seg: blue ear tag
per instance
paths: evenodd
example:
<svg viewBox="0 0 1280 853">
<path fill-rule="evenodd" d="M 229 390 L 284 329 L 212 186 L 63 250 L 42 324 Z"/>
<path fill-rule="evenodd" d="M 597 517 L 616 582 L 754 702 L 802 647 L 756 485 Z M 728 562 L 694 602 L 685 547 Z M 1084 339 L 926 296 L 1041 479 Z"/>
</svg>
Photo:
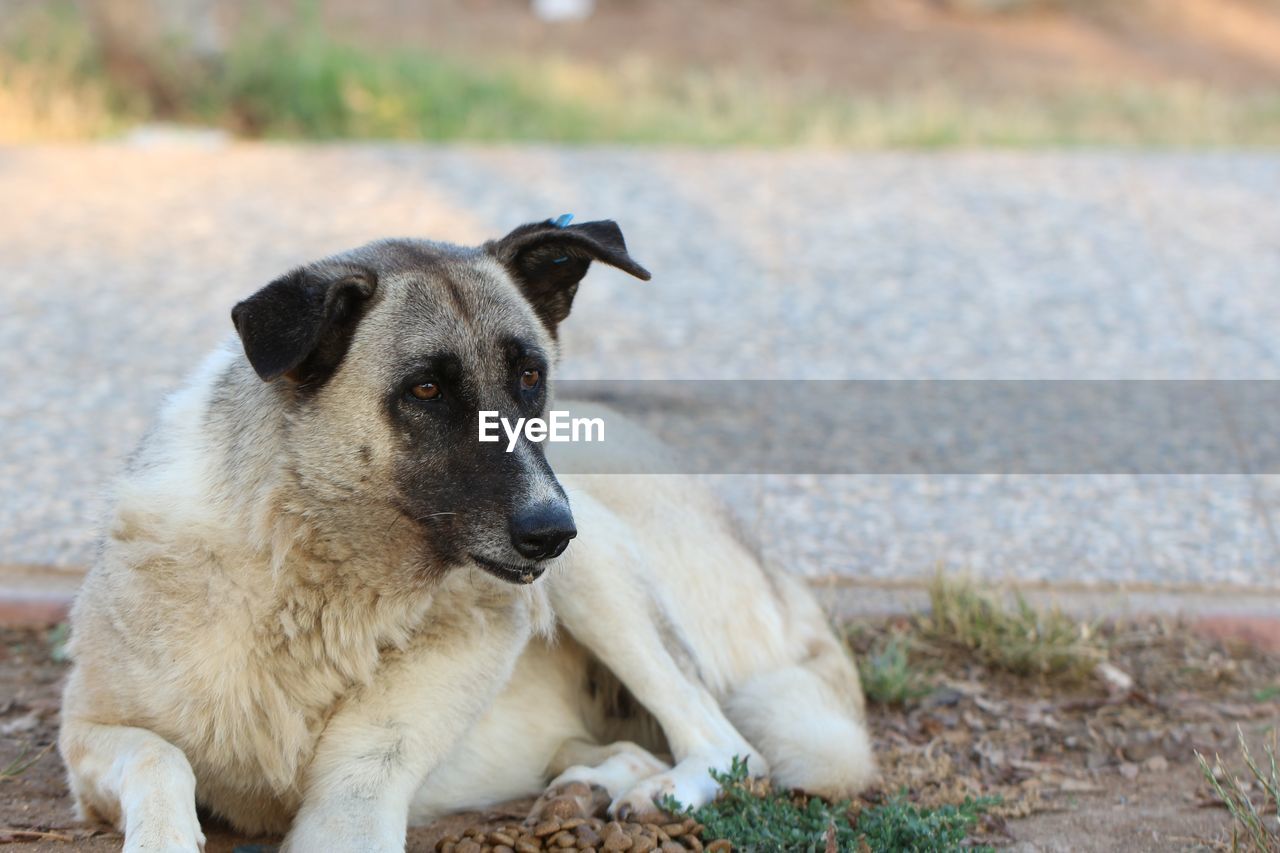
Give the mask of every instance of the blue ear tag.
<svg viewBox="0 0 1280 853">
<path fill-rule="evenodd" d="M 552 223 L 553 227 L 562 228 L 568 226 L 575 216 L 569 212 L 556 218 Z M 554 259 L 552 263 L 559 264 L 564 264 L 570 259 L 566 256 L 561 258 Z"/>
</svg>

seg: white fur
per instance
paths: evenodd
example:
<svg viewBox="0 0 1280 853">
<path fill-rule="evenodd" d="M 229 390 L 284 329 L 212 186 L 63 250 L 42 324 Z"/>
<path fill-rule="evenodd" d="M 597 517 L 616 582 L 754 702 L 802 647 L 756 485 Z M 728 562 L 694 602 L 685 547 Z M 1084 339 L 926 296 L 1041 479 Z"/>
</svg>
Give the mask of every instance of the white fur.
<svg viewBox="0 0 1280 853">
<path fill-rule="evenodd" d="M 707 769 L 727 770 L 734 755 L 748 757 L 753 771 L 775 770 L 785 783 L 833 794 L 853 792 L 874 776 L 856 672 L 802 583 L 767 571 L 733 535 L 707 491 L 695 478 L 651 475 L 563 477 L 581 535 L 538 583 L 517 588 L 471 568 L 418 580 L 407 547 L 396 536 L 374 535 L 357 546 L 331 534 L 347 509 L 340 500 L 324 511 L 299 506 L 287 480 L 251 464 L 234 478 L 214 464 L 222 447 L 207 418 L 215 383 L 245 366 L 228 351 L 216 353 L 166 408 L 156 435 L 121 488 L 108 548 L 86 581 L 73 613 L 73 669 L 67 686 L 60 746 L 81 811 L 125 829 L 127 850 L 197 850 L 202 843 L 194 797 L 247 832 L 285 832 L 287 851 L 395 851 L 403 849 L 406 823 L 539 791 L 555 775 L 593 780 L 610 789 L 615 813 L 646 810 L 665 792 L 696 806 L 716 795 Z M 250 400 L 246 410 L 263 413 L 241 427 L 244 454 L 268 456 L 283 437 L 276 409 Z M 585 686 L 599 661 L 644 708 L 631 719 L 609 719 L 603 699 Z M 634 450 L 645 441 L 610 414 L 610 441 Z M 655 753 L 671 753 L 670 769 Z"/>
</svg>

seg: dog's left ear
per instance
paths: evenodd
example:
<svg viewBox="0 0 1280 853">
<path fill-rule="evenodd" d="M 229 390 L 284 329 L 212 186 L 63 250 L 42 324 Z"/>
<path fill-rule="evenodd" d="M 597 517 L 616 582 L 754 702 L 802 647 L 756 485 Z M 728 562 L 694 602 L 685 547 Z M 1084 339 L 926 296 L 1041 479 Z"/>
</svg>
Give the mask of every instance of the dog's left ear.
<svg viewBox="0 0 1280 853">
<path fill-rule="evenodd" d="M 651 274 L 629 256 L 621 230 L 615 222 L 608 220 L 571 225 L 561 224 L 567 217 L 559 221 L 548 221 L 520 226 L 501 239 L 485 243 L 482 249 L 503 263 L 553 336 L 558 326 L 568 315 L 579 284 L 594 259 L 608 264 L 642 280 L 650 280 Z"/>
</svg>

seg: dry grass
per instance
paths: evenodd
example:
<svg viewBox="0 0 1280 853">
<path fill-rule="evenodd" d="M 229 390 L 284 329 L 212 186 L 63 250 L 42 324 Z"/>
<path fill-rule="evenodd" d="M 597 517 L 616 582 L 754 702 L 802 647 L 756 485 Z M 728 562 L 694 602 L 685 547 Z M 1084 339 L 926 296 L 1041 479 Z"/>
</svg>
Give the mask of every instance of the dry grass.
<svg viewBox="0 0 1280 853">
<path fill-rule="evenodd" d="M 1240 755 L 1252 779 L 1246 781 L 1226 770 L 1220 757 L 1216 756 L 1212 768 L 1200 752 L 1195 753 L 1204 778 L 1234 819 L 1232 849 L 1246 849 L 1262 853 L 1275 853 L 1280 850 L 1280 770 L 1277 765 L 1275 729 L 1271 733 L 1271 743 L 1263 747 L 1267 760 L 1266 766 L 1259 767 L 1241 729 L 1237 728 Z"/>
<path fill-rule="evenodd" d="M 87 30 L 72 19 L 68 10 L 55 10 L 27 15 L 13 27 L 22 35 L 12 38 L 6 49 L 0 51 L 0 142 L 57 141 L 87 138 L 109 132 L 117 126 L 117 113 L 110 103 L 106 81 L 95 78 L 96 68 L 92 60 L 94 49 Z"/>
<path fill-rule="evenodd" d="M 1032 606 L 1019 594 L 1008 596 L 980 589 L 969 580 L 946 577 L 939 572 L 930 588 L 931 614 L 922 622 L 922 636 L 926 641 L 963 651 L 989 668 L 1021 676 L 1034 676 L 1079 681 L 1089 676 L 1107 656 L 1094 625 L 1074 619 L 1056 608 L 1040 610 Z"/>
</svg>

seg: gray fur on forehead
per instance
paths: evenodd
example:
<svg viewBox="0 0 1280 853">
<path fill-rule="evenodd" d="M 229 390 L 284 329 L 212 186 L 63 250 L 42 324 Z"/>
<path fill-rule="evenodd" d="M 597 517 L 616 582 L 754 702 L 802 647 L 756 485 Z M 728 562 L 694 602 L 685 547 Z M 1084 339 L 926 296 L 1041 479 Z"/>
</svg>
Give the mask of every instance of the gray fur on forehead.
<svg viewBox="0 0 1280 853">
<path fill-rule="evenodd" d="M 370 268 L 380 275 L 393 275 L 397 273 L 426 270 L 473 262 L 485 256 L 479 247 L 466 247 L 445 242 L 411 238 L 392 238 L 379 240 L 329 257 L 316 263 L 322 265 L 329 263 L 352 263 Z"/>
<path fill-rule="evenodd" d="M 447 306 L 469 321 L 476 312 L 495 317 L 505 314 L 511 318 L 533 317 L 522 295 L 503 266 L 483 249 L 421 239 L 404 238 L 379 240 L 321 261 L 317 265 L 353 265 L 368 268 L 376 275 L 378 283 L 373 301 L 380 304 L 390 298 L 397 302 L 410 304 L 420 309 Z"/>
<path fill-rule="evenodd" d="M 517 335 L 534 341 L 553 358 L 558 348 L 503 265 L 482 249 L 420 239 L 391 239 L 377 241 L 318 263 L 361 266 L 373 270 L 379 281 L 372 297 L 374 306 L 355 333 L 357 341 L 382 341 L 381 345 L 410 350 L 442 346 L 458 352 L 478 354 L 497 338 Z"/>
</svg>

